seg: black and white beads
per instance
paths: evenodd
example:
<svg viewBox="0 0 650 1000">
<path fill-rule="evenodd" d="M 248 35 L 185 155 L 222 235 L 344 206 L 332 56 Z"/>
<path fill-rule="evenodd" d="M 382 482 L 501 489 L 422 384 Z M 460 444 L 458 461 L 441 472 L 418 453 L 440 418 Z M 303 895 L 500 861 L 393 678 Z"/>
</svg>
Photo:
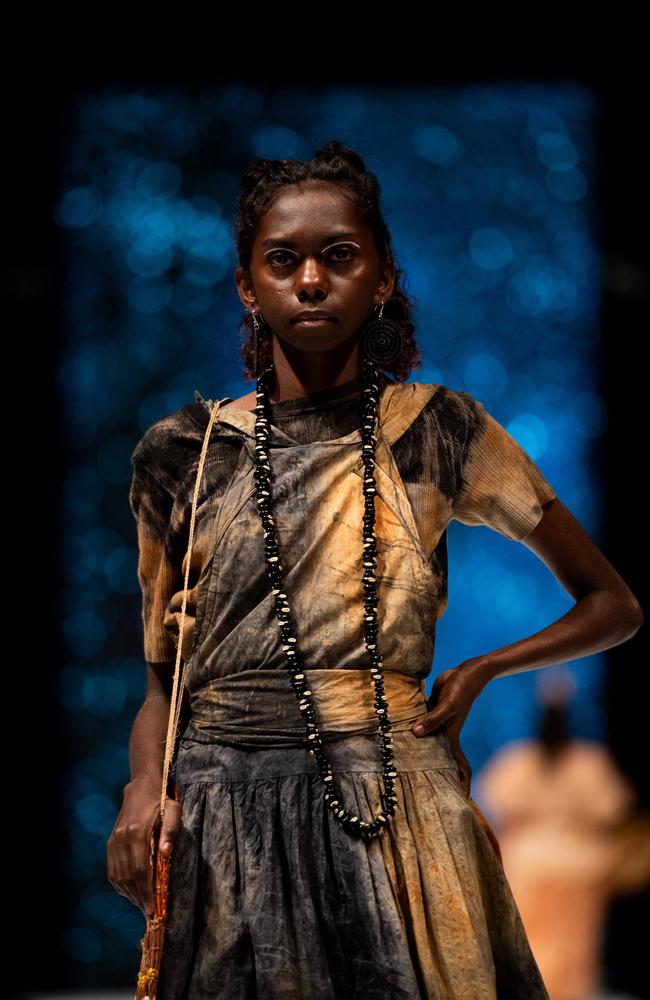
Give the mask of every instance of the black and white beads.
<svg viewBox="0 0 650 1000">
<path fill-rule="evenodd" d="M 276 616 L 279 622 L 283 650 L 286 656 L 290 678 L 307 731 L 306 743 L 317 762 L 321 778 L 325 786 L 325 800 L 339 823 L 350 835 L 369 840 L 380 834 L 394 814 L 398 801 L 394 791 L 394 783 L 397 773 L 393 765 L 393 744 L 383 681 L 382 658 L 378 648 L 377 597 L 375 517 L 374 501 L 376 492 L 374 473 L 376 437 L 374 433 L 379 393 L 377 370 L 365 356 L 362 361 L 364 405 L 362 427 L 362 456 L 365 468 L 363 487 L 365 502 L 363 521 L 363 571 L 365 640 L 370 659 L 370 673 L 375 692 L 374 706 L 382 734 L 381 756 L 385 791 L 381 794 L 382 808 L 371 823 L 367 823 L 343 805 L 339 789 L 318 730 L 314 708 L 297 644 L 292 614 L 284 587 L 284 578 L 272 511 L 271 468 L 269 463 L 270 411 L 268 389 L 273 370 L 272 365 L 257 378 L 255 437 L 256 466 L 255 471 L 257 505 L 264 531 L 264 549 L 267 571 L 272 587 Z"/>
</svg>

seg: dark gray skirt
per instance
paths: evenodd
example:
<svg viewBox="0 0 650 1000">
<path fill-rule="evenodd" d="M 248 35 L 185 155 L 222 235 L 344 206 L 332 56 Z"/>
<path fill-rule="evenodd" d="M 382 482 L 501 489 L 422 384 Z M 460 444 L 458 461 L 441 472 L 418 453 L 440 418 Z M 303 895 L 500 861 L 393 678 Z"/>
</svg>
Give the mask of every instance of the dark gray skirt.
<svg viewBox="0 0 650 1000">
<path fill-rule="evenodd" d="M 172 858 L 168 918 L 157 1000 L 362 1000 L 549 1000 L 496 848 L 478 805 L 464 795 L 445 735 L 418 738 L 409 731 L 393 733 L 398 808 L 388 827 L 370 844 L 347 835 L 324 802 L 324 787 L 307 747 L 250 749 L 214 743 L 190 725 L 181 740 L 175 773 L 183 806 L 182 825 Z M 343 736 L 328 743 L 328 754 L 346 805 L 368 822 L 378 813 L 382 791 L 379 734 Z"/>
</svg>

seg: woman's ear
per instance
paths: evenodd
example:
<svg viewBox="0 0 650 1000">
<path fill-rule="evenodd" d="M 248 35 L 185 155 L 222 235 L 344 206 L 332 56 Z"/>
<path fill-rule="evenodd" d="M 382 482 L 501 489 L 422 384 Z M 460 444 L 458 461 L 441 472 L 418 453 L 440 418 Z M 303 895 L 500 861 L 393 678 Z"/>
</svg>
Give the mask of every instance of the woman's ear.
<svg viewBox="0 0 650 1000">
<path fill-rule="evenodd" d="M 377 290 L 377 294 L 381 301 L 387 302 L 393 295 L 396 282 L 396 273 L 394 264 L 392 260 L 386 259 L 380 266 L 380 274 L 381 280 Z"/>
<path fill-rule="evenodd" d="M 238 294 L 242 303 L 247 310 L 254 311 L 257 306 L 257 302 L 249 270 L 241 266 L 237 266 L 235 273 L 236 285 Z"/>
</svg>

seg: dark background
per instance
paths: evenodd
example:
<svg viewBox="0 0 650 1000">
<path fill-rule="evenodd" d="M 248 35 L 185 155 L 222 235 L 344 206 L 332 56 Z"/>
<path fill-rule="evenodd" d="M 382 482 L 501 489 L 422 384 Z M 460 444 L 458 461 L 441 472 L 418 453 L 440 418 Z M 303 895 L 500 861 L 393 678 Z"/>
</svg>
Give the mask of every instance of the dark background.
<svg viewBox="0 0 650 1000">
<path fill-rule="evenodd" d="M 6 456 L 10 469 L 5 492 L 15 518 L 5 520 L 5 572 L 20 567 L 9 588 L 20 613 L 18 633 L 23 655 L 5 658 L 9 681 L 5 800 L 10 850 L 5 853 L 5 878 L 16 879 L 17 892 L 4 913 L 16 931 L 3 984 L 9 994 L 69 987 L 66 964 L 57 947 L 57 932 L 69 901 L 60 861 L 65 843 L 65 818 L 58 778 L 71 754 L 50 687 L 52 672 L 65 659 L 55 616 L 60 526 L 59 489 L 66 447 L 58 429 L 58 399 L 53 377 L 61 340 L 62 259 L 52 212 L 56 191 L 56 162 L 62 107 L 68 95 L 112 81 L 178 83 L 191 92 L 192 80 L 186 71 L 149 72 L 141 60 L 134 60 L 129 72 L 89 65 L 72 72 L 64 57 L 53 72 L 34 70 L 13 81 L 12 99 L 6 102 L 12 172 L 5 187 L 5 209 L 9 215 L 2 282 L 11 309 L 5 339 L 5 406 L 16 398 L 5 423 Z M 574 59 L 551 53 L 537 65 L 527 54 L 516 67 L 482 67 L 474 60 L 453 72 L 400 70 L 396 83 L 479 81 L 577 81 L 592 87 L 600 107 L 598 134 L 600 169 L 596 199 L 601 211 L 600 245 L 605 263 L 602 294 L 601 391 L 609 409 L 609 423 L 602 440 L 600 472 L 606 498 L 604 552 L 647 609 L 645 578 L 646 497 L 643 492 L 647 450 L 645 405 L 649 390 L 643 350 L 649 327 L 648 181 L 650 165 L 646 140 L 648 79 L 633 56 L 614 71 L 608 58 L 598 67 L 581 70 Z M 636 787 L 644 810 L 650 807 L 647 754 L 648 718 L 643 629 L 630 641 L 608 651 L 607 707 L 610 747 L 621 768 Z M 620 899 L 610 910 L 605 957 L 608 989 L 647 997 L 647 957 L 638 947 L 639 929 L 649 925 L 650 903 L 647 894 Z M 240 67 L 205 74 L 198 82 L 231 78 L 272 80 L 285 85 L 353 81 L 372 83 L 373 69 L 338 75 L 335 53 L 325 75 L 291 65 L 270 75 L 254 57 Z M 386 85 L 385 66 L 377 72 L 377 84 Z M 13 622 L 13 607 L 4 620 L 7 630 Z"/>
</svg>

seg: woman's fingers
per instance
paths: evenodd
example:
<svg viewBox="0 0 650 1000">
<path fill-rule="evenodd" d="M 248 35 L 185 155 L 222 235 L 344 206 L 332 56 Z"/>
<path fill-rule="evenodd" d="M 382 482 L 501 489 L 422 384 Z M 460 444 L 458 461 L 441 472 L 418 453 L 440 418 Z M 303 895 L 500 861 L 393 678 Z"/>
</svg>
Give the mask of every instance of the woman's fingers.
<svg viewBox="0 0 650 1000">
<path fill-rule="evenodd" d="M 419 717 L 412 727 L 412 731 L 415 735 L 420 736 L 426 735 L 444 726 L 448 723 L 451 717 L 449 708 L 443 705 L 440 705 Z"/>
<path fill-rule="evenodd" d="M 177 838 L 182 816 L 182 805 L 174 799 L 167 797 L 162 826 L 159 814 L 159 802 L 150 794 L 141 795 L 137 793 L 126 802 L 107 843 L 108 865 L 108 879 L 118 893 L 126 897 L 148 917 L 154 916 L 154 886 L 155 870 L 152 861 L 152 845 L 157 842 L 162 853 L 169 856 Z"/>
<path fill-rule="evenodd" d="M 168 797 L 166 804 L 163 821 L 159 837 L 159 848 L 164 855 L 170 856 L 172 852 L 177 839 L 179 830 L 181 826 L 182 808 L 182 804 Z"/>
<path fill-rule="evenodd" d="M 453 671 L 451 668 L 442 672 L 435 679 L 428 699 L 427 700 L 427 707 L 430 711 L 437 704 L 439 696 L 440 690 L 444 685 Z"/>
<path fill-rule="evenodd" d="M 121 841 L 119 853 L 117 881 L 113 883 L 117 890 L 147 915 L 153 913 L 153 891 L 150 858 L 150 834 L 139 826 L 121 831 Z"/>
<path fill-rule="evenodd" d="M 138 850 L 136 867 L 134 868 L 135 886 L 136 894 L 139 900 L 138 905 L 147 918 L 153 916 L 154 906 L 154 890 L 153 886 L 154 874 L 154 868 L 151 862 L 152 853 L 152 836 L 156 837 L 155 833 L 147 838 L 146 848 L 143 855 L 142 849 Z"/>
</svg>

